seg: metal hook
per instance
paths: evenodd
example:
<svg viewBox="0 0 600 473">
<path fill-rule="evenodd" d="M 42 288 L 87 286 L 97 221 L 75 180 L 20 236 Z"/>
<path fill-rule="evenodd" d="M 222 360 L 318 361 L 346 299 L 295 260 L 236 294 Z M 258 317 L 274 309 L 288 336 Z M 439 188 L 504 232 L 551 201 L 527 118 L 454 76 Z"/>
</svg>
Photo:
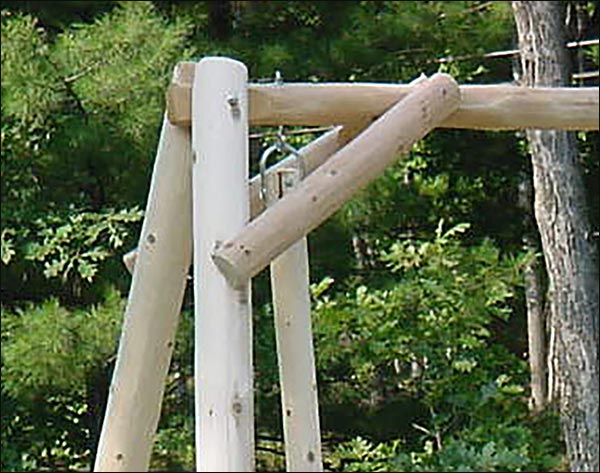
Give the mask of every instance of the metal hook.
<svg viewBox="0 0 600 473">
<path fill-rule="evenodd" d="M 305 172 L 304 162 L 302 158 L 302 154 L 291 145 L 285 141 L 285 136 L 283 135 L 282 126 L 277 135 L 276 142 L 265 150 L 261 156 L 259 163 L 260 182 L 259 195 L 260 199 L 264 201 L 266 200 L 266 171 L 268 158 L 276 151 L 283 154 L 290 153 L 294 158 L 293 162 L 300 179 L 304 178 Z"/>
<path fill-rule="evenodd" d="M 274 84 L 277 85 L 282 85 L 283 83 L 281 72 L 278 70 L 275 71 L 275 75 Z"/>
<path fill-rule="evenodd" d="M 277 140 L 277 144 L 279 147 L 279 151 L 283 153 L 287 152 L 294 157 L 294 164 L 300 175 L 301 180 L 305 174 L 305 168 L 303 159 L 302 154 L 285 140 L 285 136 L 281 129 L 281 135 L 278 134 Z"/>
<path fill-rule="evenodd" d="M 275 143 L 264 151 L 259 161 L 260 182 L 259 195 L 260 199 L 265 201 L 267 193 L 266 188 L 266 166 L 268 158 L 273 152 L 277 151 L 283 154 L 288 153 L 294 157 L 294 166 L 299 174 L 299 178 L 302 179 L 305 174 L 305 169 L 304 162 L 302 158 L 302 154 L 287 142 L 284 132 L 283 124 L 278 130 Z M 274 83 L 276 85 L 282 85 L 283 81 L 282 76 L 280 71 L 276 69 Z"/>
<path fill-rule="evenodd" d="M 279 150 L 279 147 L 276 143 L 265 150 L 261 156 L 259 163 L 260 180 L 259 197 L 261 200 L 266 201 L 267 192 L 266 187 L 266 164 L 269 157 L 272 153 Z"/>
</svg>

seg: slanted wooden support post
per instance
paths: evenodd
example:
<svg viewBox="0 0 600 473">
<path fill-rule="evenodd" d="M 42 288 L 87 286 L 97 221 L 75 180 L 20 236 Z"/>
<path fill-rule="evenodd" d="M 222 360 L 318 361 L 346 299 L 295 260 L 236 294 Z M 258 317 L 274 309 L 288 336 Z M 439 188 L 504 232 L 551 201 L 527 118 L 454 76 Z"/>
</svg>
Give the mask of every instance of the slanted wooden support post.
<svg viewBox="0 0 600 473">
<path fill-rule="evenodd" d="M 201 60 L 196 66 L 192 95 L 193 203 L 195 322 L 195 398 L 197 471 L 254 471 L 254 433 L 252 355 L 252 333 L 249 277 L 234 289 L 217 269 L 210 256 L 216 245 L 230 238 L 244 227 L 249 218 L 248 169 L 248 126 L 247 69 L 242 63 L 223 57 L 209 57 Z"/>
<path fill-rule="evenodd" d="M 157 427 L 166 378 L 171 358 L 181 305 L 191 258 L 191 143 L 189 130 L 171 125 L 165 117 L 162 128 L 139 245 L 136 264 L 124 318 L 123 327 L 105 416 L 94 466 L 95 472 L 129 472 L 148 471 L 154 436 Z"/>
<path fill-rule="evenodd" d="M 262 270 L 272 260 L 329 217 L 358 190 L 362 188 L 379 176 L 398 154 L 406 154 L 415 142 L 422 138 L 448 116 L 456 110 L 460 103 L 460 94 L 457 83 L 447 74 L 436 74 L 430 78 L 415 85 L 412 92 L 386 112 L 362 133 L 301 182 L 295 190 L 283 198 L 250 223 L 233 238 L 227 240 L 213 252 L 213 261 L 234 285 L 239 285 Z"/>
<path fill-rule="evenodd" d="M 286 472 L 323 472 L 317 387 L 310 313 L 309 272 L 307 240 L 304 236 L 278 257 L 271 262 L 270 269 L 276 336 L 276 340 L 280 382 L 285 451 Z M 294 167 L 280 168 L 266 179 L 266 190 L 267 204 L 272 205 L 280 198 L 296 186 L 300 179 L 300 169 L 296 162 Z"/>
</svg>

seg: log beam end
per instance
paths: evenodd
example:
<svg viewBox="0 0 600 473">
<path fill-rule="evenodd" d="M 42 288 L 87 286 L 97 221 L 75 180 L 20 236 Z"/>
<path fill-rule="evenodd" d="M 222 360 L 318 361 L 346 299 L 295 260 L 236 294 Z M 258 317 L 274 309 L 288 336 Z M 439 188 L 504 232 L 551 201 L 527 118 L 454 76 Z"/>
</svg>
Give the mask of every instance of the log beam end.
<svg viewBox="0 0 600 473">
<path fill-rule="evenodd" d="M 192 104 L 191 95 L 192 86 L 194 79 L 194 74 L 196 62 L 180 62 L 175 67 L 171 83 L 167 89 L 166 96 L 166 105 L 167 117 L 171 125 L 187 127 L 191 127 L 191 102 Z"/>
<path fill-rule="evenodd" d="M 226 252 L 218 252 L 216 247 L 215 250 L 211 255 L 213 262 L 232 288 L 236 290 L 242 289 L 247 283 L 249 276 L 245 275 L 240 269 L 242 266 L 233 264 L 228 257 Z"/>
</svg>

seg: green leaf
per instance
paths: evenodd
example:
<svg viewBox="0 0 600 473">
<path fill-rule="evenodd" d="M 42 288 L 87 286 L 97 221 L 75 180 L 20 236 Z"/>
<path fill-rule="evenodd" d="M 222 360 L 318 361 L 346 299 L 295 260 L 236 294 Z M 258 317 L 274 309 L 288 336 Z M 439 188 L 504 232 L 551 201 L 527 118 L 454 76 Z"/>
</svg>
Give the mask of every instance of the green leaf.
<svg viewBox="0 0 600 473">
<path fill-rule="evenodd" d="M 78 271 L 81 277 L 89 282 L 91 282 L 93 278 L 97 271 L 97 265 L 84 260 L 80 260 L 78 266 Z"/>
<path fill-rule="evenodd" d="M 4 265 L 8 265 L 12 258 L 16 253 L 14 247 L 14 243 L 10 236 L 15 234 L 14 230 L 7 228 L 2 230 L 0 237 L 0 259 Z"/>
<path fill-rule="evenodd" d="M 45 263 L 44 275 L 49 278 L 55 277 L 59 276 L 63 269 L 67 263 L 67 260 L 63 259 L 54 259 L 49 262 Z"/>
</svg>

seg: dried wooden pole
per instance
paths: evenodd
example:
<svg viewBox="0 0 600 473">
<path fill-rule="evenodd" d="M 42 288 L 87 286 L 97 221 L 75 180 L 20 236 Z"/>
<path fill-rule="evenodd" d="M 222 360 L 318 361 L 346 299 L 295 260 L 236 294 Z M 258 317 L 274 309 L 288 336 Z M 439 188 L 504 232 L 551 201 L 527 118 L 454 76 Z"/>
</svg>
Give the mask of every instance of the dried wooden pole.
<svg viewBox="0 0 600 473">
<path fill-rule="evenodd" d="M 316 374 L 310 313 L 309 270 L 307 238 L 303 237 L 270 263 L 270 269 L 280 383 L 286 466 L 286 472 L 323 472 Z M 296 186 L 300 178 L 299 166 L 285 168 L 281 168 L 266 179 L 267 197 L 267 204 L 272 205 L 280 198 Z"/>
<path fill-rule="evenodd" d="M 462 101 L 458 109 L 438 125 L 443 128 L 455 128 L 500 130 L 523 129 L 529 128 L 548 129 L 599 130 L 598 110 L 599 102 L 599 88 L 527 88 L 509 85 L 460 85 Z M 352 122 L 359 117 L 376 117 L 410 92 L 410 86 L 388 84 L 290 84 L 281 86 L 269 85 L 257 85 L 250 88 L 251 112 L 250 122 L 255 125 L 273 125 L 277 124 L 300 125 L 321 125 Z"/>
<path fill-rule="evenodd" d="M 226 240 L 242 229 L 249 219 L 248 169 L 247 70 L 242 63 L 223 57 L 203 58 L 196 66 L 192 100 L 192 147 L 195 158 L 192 166 L 195 318 L 195 398 L 197 471 L 254 471 L 254 427 L 252 361 L 252 329 L 249 278 L 234 289 L 218 270 L 209 256 L 216 242 Z"/>
<path fill-rule="evenodd" d="M 402 154 L 407 153 L 411 146 L 457 109 L 460 103 L 459 87 L 449 75 L 437 74 L 414 86 L 415 90 L 389 110 L 357 137 L 301 182 L 295 190 L 268 209 L 233 238 L 225 241 L 214 250 L 213 259 L 219 268 L 233 284 L 238 285 L 259 272 L 278 255 L 329 217 L 357 191 L 379 176 L 395 158 L 398 151 Z"/>
<path fill-rule="evenodd" d="M 125 313 L 122 333 L 94 468 L 96 472 L 148 471 L 153 439 L 158 423 L 165 382 L 173 349 L 175 335 L 191 257 L 191 151 L 189 130 L 171 125 L 165 117 L 158 147 L 146 211 L 138 248 L 137 260 Z"/>
<path fill-rule="evenodd" d="M 599 130 L 599 91 L 598 87 L 580 88 L 528 88 L 511 85 L 464 85 L 460 87 L 462 99 L 459 108 L 438 125 L 444 128 L 456 128 L 501 130 L 533 128 L 544 129 Z M 315 84 L 296 83 L 280 85 L 249 84 L 250 118 L 251 125 L 301 125 L 312 126 L 351 123 L 379 116 L 395 103 L 410 93 L 412 86 L 408 84 L 332 83 Z M 192 63 L 181 63 L 181 80 L 170 87 L 167 93 L 167 107 L 169 119 L 174 125 L 189 126 L 191 114 L 191 79 L 193 75 Z"/>
</svg>

